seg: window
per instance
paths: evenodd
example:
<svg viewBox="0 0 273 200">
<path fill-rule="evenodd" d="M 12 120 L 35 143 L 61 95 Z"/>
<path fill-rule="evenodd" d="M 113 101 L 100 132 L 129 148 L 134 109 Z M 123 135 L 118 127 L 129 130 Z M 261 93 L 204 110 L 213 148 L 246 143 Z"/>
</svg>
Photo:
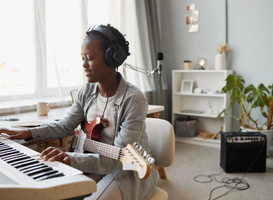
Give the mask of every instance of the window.
<svg viewBox="0 0 273 200">
<path fill-rule="evenodd" d="M 84 1 L 66 0 L 47 0 L 43 1 L 35 0 L 8 0 L 4 1 L 0 1 L 0 25 L 1 27 L 0 36 L 0 102 L 9 101 L 16 99 L 27 99 L 53 97 L 52 93 L 65 95 L 69 96 L 69 91 L 83 85 L 85 81 L 84 73 L 82 69 L 81 52 L 81 43 L 88 26 L 95 24 L 107 24 L 108 20 L 108 0 L 88 0 L 85 7 Z M 84 8 L 87 15 L 82 14 Z"/>
<path fill-rule="evenodd" d="M 6 1 L 0 1 L 0 27 L 1 25 L 0 37 L 0 97 L 4 97 L 15 94 L 33 94 L 35 91 L 35 83 L 34 50 L 33 31 L 32 8 L 31 1 L 27 0 L 10 0 Z"/>
</svg>

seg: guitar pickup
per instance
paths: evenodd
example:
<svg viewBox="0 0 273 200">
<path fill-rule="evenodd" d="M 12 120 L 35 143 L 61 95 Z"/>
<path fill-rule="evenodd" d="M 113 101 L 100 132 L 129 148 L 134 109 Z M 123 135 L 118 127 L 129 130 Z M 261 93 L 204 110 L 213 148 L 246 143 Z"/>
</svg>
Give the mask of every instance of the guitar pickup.
<svg viewBox="0 0 273 200">
<path fill-rule="evenodd" d="M 84 150 L 83 149 L 84 142 L 86 138 L 86 134 L 82 131 L 84 130 L 79 129 L 78 132 L 78 133 L 79 134 L 75 135 L 74 140 L 72 144 L 72 148 L 74 149 L 74 152 L 81 153 L 83 153 Z"/>
<path fill-rule="evenodd" d="M 75 149 L 78 147 L 78 137 L 79 136 L 75 135 L 72 145 L 72 148 Z"/>
</svg>

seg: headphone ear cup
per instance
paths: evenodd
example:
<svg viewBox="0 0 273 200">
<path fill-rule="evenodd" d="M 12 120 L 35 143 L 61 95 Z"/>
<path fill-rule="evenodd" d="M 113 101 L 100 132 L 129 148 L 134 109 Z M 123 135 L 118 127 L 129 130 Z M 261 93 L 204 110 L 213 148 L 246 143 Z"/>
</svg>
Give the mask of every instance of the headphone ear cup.
<svg viewBox="0 0 273 200">
<path fill-rule="evenodd" d="M 115 68 L 121 65 L 124 61 L 126 57 L 125 54 L 125 50 L 119 45 L 111 45 L 107 50 L 106 48 L 105 55 L 105 62 L 110 66 Z"/>
</svg>

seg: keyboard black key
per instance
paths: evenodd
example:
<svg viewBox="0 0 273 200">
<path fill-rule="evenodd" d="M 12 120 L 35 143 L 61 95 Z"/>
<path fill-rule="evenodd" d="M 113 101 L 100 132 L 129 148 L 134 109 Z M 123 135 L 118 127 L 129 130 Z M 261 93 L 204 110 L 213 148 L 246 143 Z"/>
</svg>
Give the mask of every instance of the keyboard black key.
<svg viewBox="0 0 273 200">
<path fill-rule="evenodd" d="M 7 151 L 16 151 L 16 150 L 12 148 L 10 149 L 6 148 L 8 149 L 2 149 L 4 150 L 0 151 L 0 155 L 1 154 Z"/>
<path fill-rule="evenodd" d="M 46 166 L 45 167 L 34 170 L 27 173 L 26 174 L 26 175 L 31 176 L 39 173 L 54 170 L 50 167 Z"/>
<path fill-rule="evenodd" d="M 7 146 L 3 146 L 5 147 L 0 147 L 0 151 L 7 150 L 8 149 L 12 149 L 14 148 Z"/>
<path fill-rule="evenodd" d="M 11 158 L 3 160 L 8 163 L 13 163 L 18 161 L 23 160 L 30 158 L 29 156 L 18 156 L 20 157 Z"/>
<path fill-rule="evenodd" d="M 7 153 L 5 152 L 17 151 L 14 149 L 5 149 L 2 151 L 0 151 L 0 155 Z"/>
<path fill-rule="evenodd" d="M 25 155 L 27 154 L 20 153 L 16 154 L 8 155 L 1 157 L 2 160 L 9 158 L 16 157 L 22 156 L 20 155 Z"/>
<path fill-rule="evenodd" d="M 35 168 L 41 166 L 45 166 L 45 164 L 39 162 L 39 163 L 32 164 L 27 166 L 27 167 L 18 168 L 20 171 L 25 172 L 28 170 L 32 170 L 32 168 Z"/>
<path fill-rule="evenodd" d="M 0 157 L 2 157 L 8 155 L 19 153 L 19 152 L 15 150 L 10 150 L 12 151 L 8 151 L 1 153 L 0 152 Z"/>
<path fill-rule="evenodd" d="M 15 165 L 12 167 L 18 168 L 32 164 L 37 163 L 39 163 L 39 161 L 38 161 L 34 159 L 34 160 L 27 162 L 16 165 Z"/>
<path fill-rule="evenodd" d="M 52 171 L 44 172 L 40 173 L 30 177 L 34 178 L 32 179 L 37 179 L 41 177 L 56 173 L 58 173 L 58 171 L 56 170 L 50 170 Z"/>
<path fill-rule="evenodd" d="M 11 157 L 3 157 L 2 160 L 6 162 L 9 161 L 17 159 L 24 157 L 30 157 L 28 156 L 23 154 L 19 154 L 17 155 L 15 157 L 15 155 Z"/>
<path fill-rule="evenodd" d="M 13 163 L 10 164 L 13 166 L 17 166 L 19 164 L 31 161 L 35 161 L 35 159 L 31 158 L 27 158 L 27 159 L 17 161 Z M 38 160 L 36 160 L 36 161 L 37 161 Z"/>
<path fill-rule="evenodd" d="M 40 178 L 35 180 L 39 181 L 44 180 L 52 178 L 64 176 L 64 174 L 59 172 L 54 174 L 53 174 L 43 177 Z"/>
</svg>

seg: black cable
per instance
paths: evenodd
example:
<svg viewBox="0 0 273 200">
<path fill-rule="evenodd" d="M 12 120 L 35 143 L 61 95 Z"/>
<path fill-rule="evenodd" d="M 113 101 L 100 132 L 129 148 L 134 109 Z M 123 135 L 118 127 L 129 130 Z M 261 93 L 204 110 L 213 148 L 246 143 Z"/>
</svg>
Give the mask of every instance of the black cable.
<svg viewBox="0 0 273 200">
<path fill-rule="evenodd" d="M 258 154 L 248 169 L 241 178 L 237 177 L 236 177 L 232 179 L 226 177 L 222 178 L 222 181 L 218 181 L 215 177 L 221 175 L 224 171 L 224 169 L 221 173 L 217 174 L 203 175 L 203 174 L 195 176 L 193 179 L 195 181 L 201 183 L 208 183 L 213 181 L 214 180 L 219 183 L 224 183 L 224 185 L 217 187 L 213 188 L 210 193 L 209 198 L 208 200 L 211 200 L 212 193 L 216 190 L 223 187 L 224 187 L 230 190 L 227 192 L 213 199 L 214 200 L 218 199 L 226 195 L 234 189 L 239 190 L 247 190 L 250 186 L 246 180 L 244 178 L 249 171 L 252 167 L 260 155 L 262 151 L 265 144 L 265 139 L 263 143 L 263 144 Z M 209 180 L 207 181 L 199 181 L 195 178 L 202 177 L 200 176 L 204 176 L 209 178 Z M 230 160 L 229 161 L 227 165 L 230 163 L 233 157 L 234 151 L 234 146 L 235 145 L 233 145 L 233 149 Z M 236 132 L 238 133 L 242 130 L 240 129 Z M 231 184 L 235 184 L 235 186 L 231 186 Z M 234 138 L 232 138 L 233 140 L 233 144 L 234 144 L 234 140 Z"/>
</svg>

